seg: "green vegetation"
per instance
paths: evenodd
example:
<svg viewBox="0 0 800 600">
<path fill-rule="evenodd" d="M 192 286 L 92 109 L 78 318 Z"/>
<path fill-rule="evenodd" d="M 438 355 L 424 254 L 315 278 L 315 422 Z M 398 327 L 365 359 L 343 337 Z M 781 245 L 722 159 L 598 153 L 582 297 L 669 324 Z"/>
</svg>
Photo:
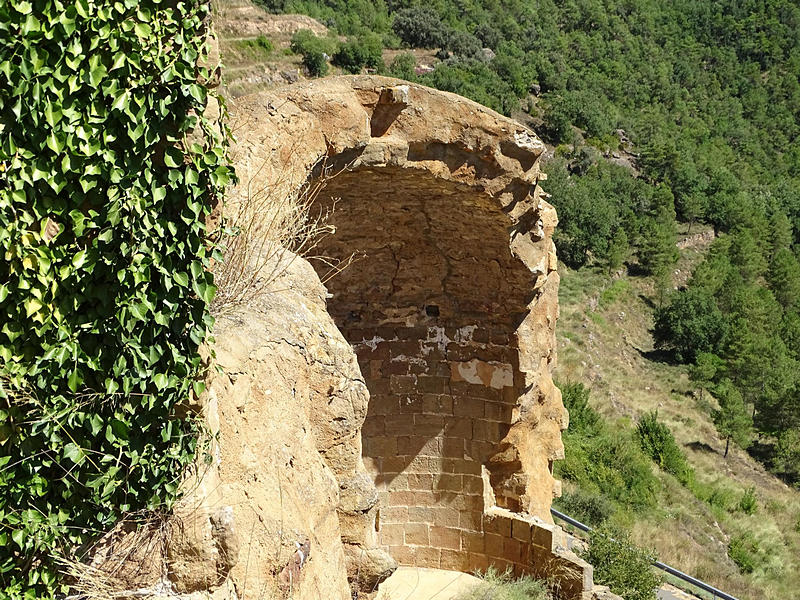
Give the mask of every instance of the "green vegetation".
<svg viewBox="0 0 800 600">
<path fill-rule="evenodd" d="M 243 40 L 238 43 L 241 48 L 251 50 L 258 54 L 263 58 L 267 57 L 274 49 L 274 45 L 270 39 L 263 35 L 260 35 L 253 39 Z"/>
<path fill-rule="evenodd" d="M 544 583 L 531 577 L 524 577 L 516 578 L 509 572 L 501 573 L 491 567 L 481 575 L 483 581 L 468 592 L 458 595 L 455 600 L 547 600 L 551 598 Z"/>
<path fill-rule="evenodd" d="M 347 72 L 357 74 L 365 68 L 384 70 L 385 66 L 381 56 L 383 47 L 380 37 L 370 33 L 365 33 L 342 43 L 334 36 L 319 37 L 309 30 L 299 30 L 292 38 L 290 47 L 291 51 L 302 56 L 303 64 L 313 77 L 321 77 L 328 73 L 328 61 Z"/>
<path fill-rule="evenodd" d="M 738 506 L 739 510 L 749 515 L 752 515 L 756 513 L 758 509 L 758 505 L 755 486 L 751 486 L 745 491 L 740 500 Z"/>
<path fill-rule="evenodd" d="M 291 51 L 302 56 L 304 67 L 308 70 L 310 75 L 314 77 L 320 77 L 326 75 L 329 70 L 327 57 L 332 56 L 337 50 L 339 46 L 338 40 L 334 37 L 319 37 L 309 30 L 304 29 L 298 31 L 293 35 L 290 47 Z"/>
<path fill-rule="evenodd" d="M 563 481 L 563 496 L 555 500 L 555 507 L 593 526 L 604 526 L 628 532 L 636 545 L 655 549 L 659 559 L 710 583 L 741 599 L 792 599 L 800 582 L 800 529 L 796 529 L 800 512 L 800 497 L 764 472 L 754 460 L 731 443 L 729 459 L 723 462 L 726 437 L 714 430 L 713 414 L 718 408 L 715 385 L 701 382 L 719 366 L 719 356 L 698 354 L 698 368 L 688 371 L 685 364 L 663 360 L 662 352 L 651 352 L 652 297 L 657 292 L 650 277 L 609 274 L 603 265 L 575 270 L 561 267 L 558 367 L 555 375 L 563 380 L 591 382 L 591 394 L 583 391 L 585 402 L 575 403 L 570 387 L 559 382 L 570 410 L 570 427 L 564 434 L 566 460 L 555 462 L 555 476 Z M 635 439 L 635 451 L 651 466 L 653 501 L 644 507 L 616 501 L 614 491 L 585 478 L 569 478 L 561 468 L 563 463 L 571 463 L 577 432 L 584 428 L 586 407 L 612 432 Z M 658 424 L 667 427 L 694 474 L 685 484 L 642 452 L 637 431 L 639 419 L 658 410 Z M 750 573 L 744 573 L 729 555 L 728 544 L 739 536 L 749 536 L 758 544 Z M 677 267 L 687 276 L 704 257 L 704 245 L 683 249 Z M 755 449 L 762 449 L 755 435 Z M 578 446 L 578 457 L 585 452 Z"/>
<path fill-rule="evenodd" d="M 764 438 L 762 456 L 774 471 L 783 475 L 789 482 L 800 483 L 800 455 L 792 449 L 800 431 L 800 397 L 796 392 L 799 382 L 800 337 L 795 335 L 800 319 L 790 298 L 795 285 L 800 285 L 800 268 L 788 243 L 786 220 L 784 216 L 769 222 L 765 216 L 760 224 L 723 235 L 714 242 L 707 257 L 695 270 L 686 290 L 675 294 L 668 304 L 656 311 L 654 335 L 659 347 L 672 351 L 677 359 L 693 362 L 692 376 L 701 386 L 712 391 L 719 402 L 719 408 L 713 411 L 714 420 L 720 435 L 744 448 L 750 445 L 753 429 Z M 754 234 L 760 226 L 771 243 L 756 241 Z"/>
<path fill-rule="evenodd" d="M 360 73 L 364 68 L 383 69 L 382 52 L 382 46 L 380 38 L 373 34 L 366 34 L 355 39 L 352 39 L 341 45 L 332 57 L 333 64 L 340 67 L 350 73 Z"/>
<path fill-rule="evenodd" d="M 629 430 L 609 424 L 588 405 L 589 391 L 579 383 L 560 384 L 565 405 L 570 413 L 570 427 L 563 435 L 567 458 L 556 464 L 556 476 L 575 483 L 581 491 L 578 495 L 565 495 L 565 503 L 576 512 L 574 516 L 587 519 L 590 525 L 598 525 L 612 513 L 612 508 L 625 510 L 640 511 L 654 506 L 657 481 L 652 472 L 649 459 L 642 451 Z"/>
<path fill-rule="evenodd" d="M 595 567 L 594 578 L 597 583 L 608 585 L 612 591 L 628 600 L 655 600 L 656 596 L 655 592 L 660 586 L 662 580 L 652 565 L 656 557 L 650 552 L 645 551 L 633 545 L 626 533 L 601 528 L 592 532 L 589 548 L 584 555 L 585 559 Z"/>
<path fill-rule="evenodd" d="M 210 94 L 204 85 L 212 76 L 204 41 L 210 6 L 202 1 L 173 5 L 156 0 L 90 4 L 84 0 L 66 4 L 45 0 L 0 3 L 0 250 L 0 436 L 0 597 L 14 599 L 50 598 L 69 591 L 56 566 L 66 551 L 79 554 L 126 514 L 168 509 L 177 496 L 184 467 L 196 458 L 198 425 L 179 408 L 202 389 L 200 347 L 213 323 L 208 308 L 216 290 L 207 267 L 215 253 L 205 230 L 205 217 L 233 175 L 226 161 L 224 142 L 202 115 Z"/>
<path fill-rule="evenodd" d="M 687 462 L 686 457 L 677 444 L 674 437 L 668 427 L 659 421 L 657 411 L 653 411 L 644 415 L 638 422 L 637 433 L 642 450 L 662 469 L 673 475 L 685 486 L 693 480 L 693 472 Z"/>
<path fill-rule="evenodd" d="M 732 538 L 728 546 L 728 553 L 730 557 L 738 567 L 741 572 L 749 574 L 753 572 L 760 561 L 761 550 L 759 544 L 752 534 L 748 533 L 744 533 Z"/>
</svg>

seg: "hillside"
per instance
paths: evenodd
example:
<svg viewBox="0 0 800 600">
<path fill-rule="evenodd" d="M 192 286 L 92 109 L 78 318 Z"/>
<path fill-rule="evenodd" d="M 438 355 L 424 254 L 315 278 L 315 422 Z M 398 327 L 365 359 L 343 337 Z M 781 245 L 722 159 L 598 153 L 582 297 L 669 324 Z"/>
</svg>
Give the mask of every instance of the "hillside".
<svg viewBox="0 0 800 600">
<path fill-rule="evenodd" d="M 614 489 L 599 489 L 572 479 L 562 471 L 565 495 L 555 506 L 596 526 L 604 522 L 631 532 L 634 542 L 655 550 L 659 559 L 741 598 L 793 598 L 798 585 L 800 545 L 800 494 L 771 474 L 746 451 L 734 447 L 724 459 L 725 440 L 719 436 L 709 415 L 715 401 L 689 381 L 685 366 L 664 361 L 664 355 L 653 351 L 652 324 L 653 285 L 649 280 L 620 273 L 612 277 L 603 270 L 571 270 L 563 266 L 559 299 L 561 312 L 558 329 L 559 365 L 555 373 L 559 382 L 583 382 L 591 391 L 590 404 L 608 421 L 615 436 L 634 438 L 637 418 L 656 409 L 660 420 L 670 428 L 694 471 L 696 483 L 690 486 L 682 485 L 677 478 L 651 465 L 658 482 L 652 503 L 641 506 L 614 499 Z M 675 276 L 676 283 L 703 257 L 709 243 L 700 234 L 700 242 L 682 250 Z M 757 506 L 751 515 L 743 511 L 739 504 L 749 488 L 754 490 Z M 738 541 L 748 548 L 743 557 L 730 549 Z M 572 444 L 568 435 L 565 441 L 568 460 Z"/>
</svg>

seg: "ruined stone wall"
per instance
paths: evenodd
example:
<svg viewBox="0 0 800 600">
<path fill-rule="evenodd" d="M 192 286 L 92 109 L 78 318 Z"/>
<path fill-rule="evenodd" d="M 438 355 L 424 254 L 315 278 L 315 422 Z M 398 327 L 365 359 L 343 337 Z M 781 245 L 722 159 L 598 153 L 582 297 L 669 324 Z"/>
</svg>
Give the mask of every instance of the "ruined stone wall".
<svg viewBox="0 0 800 600">
<path fill-rule="evenodd" d="M 580 597 L 592 569 L 558 544 L 534 544 L 537 528 L 553 528 L 548 507 L 560 488 L 552 476 L 552 462 L 564 456 L 560 435 L 568 419 L 552 379 L 558 280 L 552 234 L 557 218 L 538 184 L 544 177 L 537 164 L 544 145 L 527 129 L 461 97 L 379 77 L 347 77 L 320 81 L 241 99 L 232 109 L 238 134 L 237 170 L 248 190 L 267 188 L 277 194 L 309 181 L 325 184 L 313 207 L 329 217 L 335 232 L 320 242 L 316 253 L 340 261 L 355 253 L 355 264 L 328 281 L 327 310 L 355 352 L 370 398 L 361 434 L 363 461 L 377 492 L 378 505 L 360 513 L 339 503 L 344 542 L 360 551 L 348 553 L 350 572 L 357 572 L 359 557 L 370 548 L 387 550 L 400 564 L 467 570 L 493 565 L 562 578 L 566 597 Z M 496 511 L 512 510 L 517 533 L 500 526 Z M 324 280 L 330 261 L 317 261 L 314 266 Z M 341 498 L 347 498 L 348 485 L 340 481 Z"/>
<path fill-rule="evenodd" d="M 481 565 L 476 545 L 481 543 L 482 519 L 485 506 L 482 468 L 509 429 L 516 396 L 513 391 L 513 366 L 507 361 L 512 354 L 506 334 L 499 334 L 501 344 L 490 344 L 490 330 L 469 326 L 455 328 L 418 326 L 413 328 L 385 328 L 347 331 L 352 340 L 361 335 L 364 342 L 355 345 L 371 396 L 368 412 L 362 431 L 365 460 L 377 483 L 381 508 L 376 525 L 380 542 L 400 563 L 470 571 Z"/>
</svg>

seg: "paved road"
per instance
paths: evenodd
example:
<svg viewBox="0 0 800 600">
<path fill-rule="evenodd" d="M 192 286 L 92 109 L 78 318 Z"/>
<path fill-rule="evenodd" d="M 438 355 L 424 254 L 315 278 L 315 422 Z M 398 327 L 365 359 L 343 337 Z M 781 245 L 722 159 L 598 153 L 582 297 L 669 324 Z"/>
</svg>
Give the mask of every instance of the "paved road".
<svg viewBox="0 0 800 600">
<path fill-rule="evenodd" d="M 697 597 L 686 593 L 669 584 L 665 584 L 657 591 L 657 596 L 658 600 L 697 600 Z"/>
<path fill-rule="evenodd" d="M 480 584 L 480 580 L 472 575 L 457 572 L 433 569 L 410 567 L 399 567 L 390 577 L 379 586 L 377 600 L 452 600 L 459 595 L 467 592 L 473 587 Z"/>
</svg>

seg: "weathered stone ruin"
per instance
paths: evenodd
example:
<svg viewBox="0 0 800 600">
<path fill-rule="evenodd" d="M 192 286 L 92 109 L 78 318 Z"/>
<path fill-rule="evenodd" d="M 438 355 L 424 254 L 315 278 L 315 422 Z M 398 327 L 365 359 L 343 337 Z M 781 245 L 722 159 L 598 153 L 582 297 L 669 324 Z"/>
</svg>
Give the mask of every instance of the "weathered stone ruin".
<svg viewBox="0 0 800 600">
<path fill-rule="evenodd" d="M 319 407 L 332 421 L 323 427 L 334 430 L 321 451 L 340 487 L 339 519 L 350 575 L 370 571 L 362 559 L 382 550 L 400 564 L 469 571 L 493 566 L 546 576 L 559 575 L 563 597 L 578 597 L 591 587 L 591 568 L 568 551 L 562 531 L 552 525 L 548 507 L 559 486 L 552 476 L 552 462 L 564 456 L 560 435 L 568 419 L 550 374 L 555 358 L 554 329 L 558 312 L 556 258 L 551 236 L 557 218 L 540 187 L 539 159 L 544 147 L 531 130 L 461 97 L 381 77 L 347 77 L 328 79 L 240 99 L 232 109 L 238 140 L 235 157 L 240 178 L 252 189 L 289 190 L 310 180 L 324 182 L 315 209 L 329 213 L 336 233 L 323 239 L 318 253 L 340 261 L 355 253 L 356 263 L 328 281 L 327 311 L 357 354 L 360 371 L 370 395 L 360 432 L 347 413 L 340 420 L 330 406 Z M 323 277 L 327 272 L 326 262 L 312 262 Z M 364 459 L 352 456 L 358 446 Z"/>
<path fill-rule="evenodd" d="M 247 599 L 349 600 L 354 592 L 369 593 L 400 564 L 465 571 L 494 567 L 549 578 L 563 599 L 592 598 L 592 568 L 570 551 L 570 538 L 552 523 L 548 508 L 560 489 L 552 474 L 552 462 L 563 457 L 561 435 L 568 418 L 550 375 L 555 359 L 558 278 L 552 235 L 557 218 L 540 187 L 542 143 L 526 128 L 461 97 L 382 77 L 344 77 L 321 80 L 239 99 L 230 108 L 237 142 L 232 152 L 241 181 L 228 208 L 266 190 L 273 199 L 288 196 L 304 185 L 322 186 L 310 210 L 331 214 L 332 232 L 315 251 L 330 260 L 312 262 L 286 254 L 270 291 L 216 321 L 215 366 L 197 406 L 211 431 L 208 460 L 186 484 L 187 493 L 170 524 L 145 544 L 118 531 L 108 537 L 94 564 L 113 574 L 117 588 L 146 590 L 155 597 Z M 323 286 L 329 264 L 353 256 L 358 260 Z"/>
</svg>

